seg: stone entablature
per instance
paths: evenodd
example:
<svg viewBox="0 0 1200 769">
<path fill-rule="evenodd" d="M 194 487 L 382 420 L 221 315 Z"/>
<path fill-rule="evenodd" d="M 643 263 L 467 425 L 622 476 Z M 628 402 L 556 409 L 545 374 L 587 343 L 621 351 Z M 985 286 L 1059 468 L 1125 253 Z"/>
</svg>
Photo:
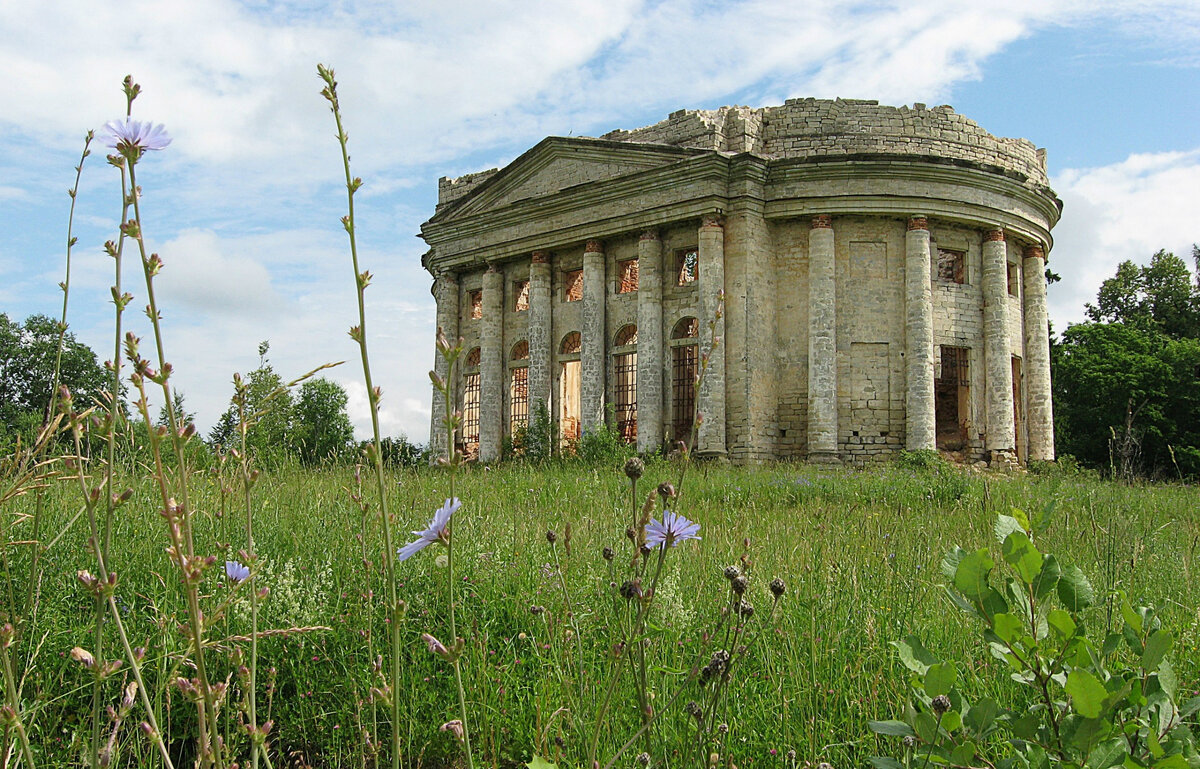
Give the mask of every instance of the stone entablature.
<svg viewBox="0 0 1200 769">
<path fill-rule="evenodd" d="M 665 123 L 597 139 L 549 137 L 503 168 L 440 183 L 438 211 L 421 229 L 431 248 L 422 261 L 435 277 L 439 327 L 479 352 L 452 383 L 453 397 L 473 427 L 459 439 L 490 461 L 521 422 L 543 405 L 565 435 L 595 429 L 615 409 L 619 428 L 644 451 L 692 436 L 691 414 L 699 408 L 694 447 L 699 454 L 751 461 L 780 457 L 860 463 L 900 450 L 941 448 L 969 459 L 1053 459 L 1044 265 L 1061 204 L 1045 184 L 1044 154 L 1025 140 L 997 139 L 947 108 L 889 108 L 871 102 L 794 100 L 781 107 L 674 113 Z M 699 391 L 689 385 L 706 359 L 708 369 Z M 710 327 L 722 291 L 725 314 Z"/>
</svg>

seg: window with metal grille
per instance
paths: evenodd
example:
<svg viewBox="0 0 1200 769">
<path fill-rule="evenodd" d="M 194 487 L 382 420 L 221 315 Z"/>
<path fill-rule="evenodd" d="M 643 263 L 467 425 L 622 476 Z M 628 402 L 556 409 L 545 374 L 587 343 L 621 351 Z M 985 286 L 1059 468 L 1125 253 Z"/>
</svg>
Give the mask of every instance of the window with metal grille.
<svg viewBox="0 0 1200 769">
<path fill-rule="evenodd" d="M 529 310 L 529 298 L 530 282 L 527 280 L 514 281 L 514 311 L 519 312 Z"/>
<path fill-rule="evenodd" d="M 469 302 L 471 310 L 470 315 L 470 320 L 479 320 L 482 316 L 482 290 L 473 290 L 469 292 Z"/>
<path fill-rule="evenodd" d="M 637 436 L 637 409 L 636 404 L 637 352 L 616 354 L 613 359 L 614 371 L 614 394 L 616 426 L 626 443 L 635 443 Z"/>
<path fill-rule="evenodd" d="M 527 340 L 521 340 L 514 344 L 510 352 L 510 362 L 512 361 L 529 360 L 529 346 Z"/>
<path fill-rule="evenodd" d="M 563 302 L 581 301 L 583 294 L 583 270 L 566 271 L 563 275 L 564 297 Z"/>
<path fill-rule="evenodd" d="M 510 387 L 510 435 L 516 432 L 518 428 L 524 428 L 528 422 L 528 366 L 523 366 L 512 369 Z"/>
<path fill-rule="evenodd" d="M 695 246 L 689 248 L 676 250 L 677 285 L 682 286 L 696 282 L 698 279 L 698 250 Z"/>
<path fill-rule="evenodd" d="M 698 371 L 698 344 L 686 344 L 673 347 L 672 388 L 672 414 L 673 438 L 678 441 L 689 441 L 694 420 L 695 402 L 695 382 Z"/>
<path fill-rule="evenodd" d="M 633 324 L 628 324 L 619 330 L 614 340 L 614 347 L 620 347 L 637 344 L 637 326 Z"/>
<path fill-rule="evenodd" d="M 478 372 L 466 374 L 464 378 L 463 409 L 463 419 L 460 431 L 460 450 L 466 458 L 471 459 L 477 457 L 479 448 L 480 399 L 480 376 Z"/>
<path fill-rule="evenodd" d="M 965 253 L 961 251 L 943 249 L 939 248 L 937 253 L 938 259 L 938 280 L 947 283 L 965 284 Z"/>
<path fill-rule="evenodd" d="M 619 277 L 617 293 L 628 293 L 638 291 L 638 260 L 635 258 L 618 262 Z"/>
<path fill-rule="evenodd" d="M 570 332 L 565 335 L 560 345 L 560 354 L 564 355 L 579 354 L 581 351 L 581 333 L 577 332 Z"/>
<path fill-rule="evenodd" d="M 477 367 L 480 365 L 481 357 L 481 348 L 475 347 L 469 351 L 466 357 L 465 367 L 470 368 Z"/>
</svg>

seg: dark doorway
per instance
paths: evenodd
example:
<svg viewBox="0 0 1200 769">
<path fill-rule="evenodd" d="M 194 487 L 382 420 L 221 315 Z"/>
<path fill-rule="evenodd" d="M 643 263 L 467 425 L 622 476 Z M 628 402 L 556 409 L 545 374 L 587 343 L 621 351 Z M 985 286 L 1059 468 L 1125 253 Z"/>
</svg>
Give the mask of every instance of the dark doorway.
<svg viewBox="0 0 1200 769">
<path fill-rule="evenodd" d="M 941 376 L 935 380 L 935 414 L 936 444 L 938 449 L 949 451 L 962 451 L 967 445 L 966 423 L 969 404 L 969 348 L 940 346 Z"/>
</svg>

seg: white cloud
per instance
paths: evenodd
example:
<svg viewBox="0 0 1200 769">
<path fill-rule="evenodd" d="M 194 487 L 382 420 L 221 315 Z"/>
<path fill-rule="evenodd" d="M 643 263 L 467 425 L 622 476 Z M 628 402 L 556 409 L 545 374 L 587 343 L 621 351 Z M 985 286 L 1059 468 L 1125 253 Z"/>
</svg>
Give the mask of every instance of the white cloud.
<svg viewBox="0 0 1200 769">
<path fill-rule="evenodd" d="M 1054 232 L 1055 246 L 1050 255 L 1050 265 L 1064 280 L 1050 288 L 1051 313 L 1058 328 L 1064 328 L 1067 322 L 1082 322 L 1084 302 L 1094 301 L 1101 282 L 1114 274 L 1118 264 L 1126 259 L 1143 264 L 1160 248 L 1187 257 L 1192 243 L 1200 242 L 1200 226 L 1195 213 L 1200 210 L 1200 148 L 1191 151 L 1132 155 L 1120 163 L 1096 168 L 1065 170 L 1051 181 L 1064 204 L 1063 218 Z"/>
</svg>

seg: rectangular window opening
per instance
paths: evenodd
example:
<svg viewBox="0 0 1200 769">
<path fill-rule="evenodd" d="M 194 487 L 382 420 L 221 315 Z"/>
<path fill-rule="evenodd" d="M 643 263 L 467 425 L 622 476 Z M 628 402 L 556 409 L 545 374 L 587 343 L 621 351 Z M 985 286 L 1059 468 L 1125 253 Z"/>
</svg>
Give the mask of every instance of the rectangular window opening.
<svg viewBox="0 0 1200 769">
<path fill-rule="evenodd" d="M 937 253 L 938 263 L 938 281 L 945 283 L 965 284 L 965 253 L 961 251 L 943 249 L 939 248 Z"/>
<path fill-rule="evenodd" d="M 478 320 L 482 318 L 482 290 L 473 290 L 469 292 L 470 316 L 470 320 Z"/>
<path fill-rule="evenodd" d="M 618 282 L 617 293 L 629 293 L 638 291 L 638 260 L 635 258 L 618 262 L 619 277 Z"/>
<path fill-rule="evenodd" d="M 529 300 L 530 282 L 526 280 L 514 282 L 514 312 L 521 312 L 529 309 Z"/>
<path fill-rule="evenodd" d="M 564 302 L 569 302 L 580 301 L 583 296 L 583 270 L 566 271 L 563 276 L 564 286 Z"/>
<path fill-rule="evenodd" d="M 676 252 L 677 285 L 682 286 L 694 283 L 698 280 L 698 249 L 692 246 L 691 248 L 681 249 Z"/>
<path fill-rule="evenodd" d="M 1019 270 L 1015 263 L 1009 262 L 1007 265 L 1007 276 L 1008 294 L 1012 296 L 1018 296 L 1019 292 Z"/>
</svg>

